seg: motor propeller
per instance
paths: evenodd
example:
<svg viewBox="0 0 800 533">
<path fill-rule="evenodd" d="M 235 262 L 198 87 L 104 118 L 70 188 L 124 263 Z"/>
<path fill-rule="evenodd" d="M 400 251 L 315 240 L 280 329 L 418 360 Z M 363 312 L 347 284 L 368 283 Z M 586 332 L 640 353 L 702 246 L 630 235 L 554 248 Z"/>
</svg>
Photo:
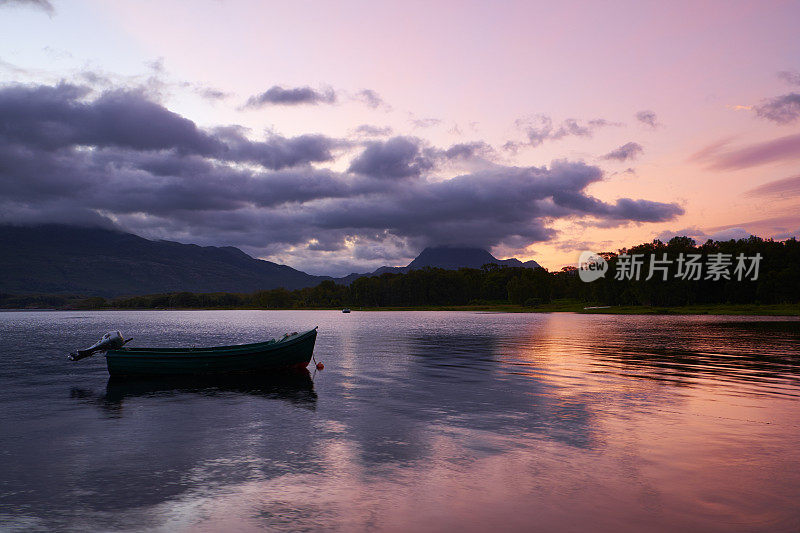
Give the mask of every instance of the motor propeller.
<svg viewBox="0 0 800 533">
<path fill-rule="evenodd" d="M 119 331 L 105 333 L 102 338 L 93 345 L 86 349 L 73 352 L 68 355 L 68 359 L 72 361 L 77 361 L 88 357 L 98 352 L 120 348 L 133 339 L 131 338 L 125 340 Z"/>
</svg>

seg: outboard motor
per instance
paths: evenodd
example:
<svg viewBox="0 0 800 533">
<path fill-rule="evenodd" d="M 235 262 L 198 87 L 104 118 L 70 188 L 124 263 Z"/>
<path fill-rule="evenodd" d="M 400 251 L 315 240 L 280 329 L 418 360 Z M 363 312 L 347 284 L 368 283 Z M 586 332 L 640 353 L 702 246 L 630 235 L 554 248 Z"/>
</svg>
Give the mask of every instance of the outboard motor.
<svg viewBox="0 0 800 533">
<path fill-rule="evenodd" d="M 105 333 L 101 339 L 89 348 L 72 353 L 68 357 L 69 360 L 76 361 L 90 356 L 97 352 L 120 348 L 125 344 L 133 339 L 130 338 L 125 340 L 119 331 Z"/>
</svg>

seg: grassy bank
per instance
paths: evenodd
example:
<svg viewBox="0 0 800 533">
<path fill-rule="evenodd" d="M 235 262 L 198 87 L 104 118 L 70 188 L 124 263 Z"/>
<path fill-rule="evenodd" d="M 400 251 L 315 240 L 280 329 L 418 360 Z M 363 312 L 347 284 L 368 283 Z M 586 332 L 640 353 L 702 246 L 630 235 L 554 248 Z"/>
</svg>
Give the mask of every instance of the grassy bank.
<svg viewBox="0 0 800 533">
<path fill-rule="evenodd" d="M 773 316 L 800 316 L 800 304 L 710 304 L 667 307 L 634 305 L 606 307 L 573 299 L 560 299 L 534 306 L 523 306 L 501 301 L 484 301 L 466 305 L 437 305 L 406 307 L 353 307 L 352 311 L 459 311 L 513 313 L 542 313 L 569 312 L 587 314 L 664 315 L 730 315 Z M 263 307 L 248 305 L 185 306 L 179 305 L 165 305 L 153 307 L 119 307 L 101 298 L 68 297 L 55 298 L 49 297 L 28 297 L 19 302 L 12 301 L 0 306 L 0 310 L 256 310 L 341 310 L 340 306 L 271 306 Z"/>
<path fill-rule="evenodd" d="M 774 304 L 768 305 L 746 304 L 711 304 L 709 305 L 699 305 L 668 307 L 631 306 L 619 306 L 606 309 L 584 310 L 579 312 L 595 314 L 662 314 L 685 315 L 735 315 L 788 316 L 800 316 L 800 304 Z"/>
</svg>

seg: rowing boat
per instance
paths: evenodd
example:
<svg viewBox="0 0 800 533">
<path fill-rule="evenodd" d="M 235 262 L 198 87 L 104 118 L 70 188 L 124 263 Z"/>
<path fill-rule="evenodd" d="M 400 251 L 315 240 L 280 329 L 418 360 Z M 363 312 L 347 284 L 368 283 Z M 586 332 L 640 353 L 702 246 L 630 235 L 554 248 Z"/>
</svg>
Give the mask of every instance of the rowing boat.
<svg viewBox="0 0 800 533">
<path fill-rule="evenodd" d="M 106 357 L 108 372 L 112 377 L 123 376 L 166 376 L 265 372 L 270 373 L 284 370 L 305 369 L 312 358 L 317 332 L 317 327 L 309 331 L 287 335 L 279 340 L 272 339 L 266 342 L 226 346 L 190 348 L 145 348 L 123 347 L 107 350 Z"/>
</svg>

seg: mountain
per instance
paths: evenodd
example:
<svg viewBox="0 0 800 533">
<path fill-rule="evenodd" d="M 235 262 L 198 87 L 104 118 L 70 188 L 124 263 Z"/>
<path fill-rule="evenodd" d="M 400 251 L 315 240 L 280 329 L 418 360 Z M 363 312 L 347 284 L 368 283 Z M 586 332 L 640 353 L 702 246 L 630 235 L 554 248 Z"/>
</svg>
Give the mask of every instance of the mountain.
<svg viewBox="0 0 800 533">
<path fill-rule="evenodd" d="M 447 269 L 480 268 L 486 263 L 533 268 L 540 266 L 533 261 L 523 263 L 516 259 L 498 260 L 485 250 L 477 248 L 434 247 L 426 249 L 406 267 L 382 267 L 371 273 L 350 275 L 343 278 L 311 275 L 284 265 L 253 258 L 235 247 L 201 246 L 162 240 L 150 240 L 118 230 L 49 224 L 29 227 L 15 226 L 0 226 L 0 293 L 17 294 L 67 294 L 110 297 L 173 292 L 231 292 L 246 293 L 277 288 L 293 289 L 314 286 L 327 279 L 346 284 L 360 277 L 392 273 L 402 273 L 431 266 Z"/>
<path fill-rule="evenodd" d="M 424 249 L 406 268 L 407 270 L 434 267 L 446 269 L 471 268 L 480 268 L 486 264 L 493 264 L 517 267 L 537 268 L 540 266 L 534 261 L 522 262 L 515 258 L 503 260 L 499 260 L 486 250 L 478 248 L 448 247 L 430 247 Z"/>
<path fill-rule="evenodd" d="M 481 248 L 453 247 L 427 247 L 411 263 L 403 267 L 395 267 L 383 266 L 370 273 L 359 274 L 354 273 L 336 281 L 348 284 L 361 277 L 380 275 L 384 273 L 404 273 L 414 269 L 420 269 L 428 267 L 448 269 L 453 270 L 461 268 L 480 268 L 486 264 L 492 264 L 503 265 L 511 267 L 540 268 L 539 264 L 532 260 L 523 262 L 515 258 L 501 260 L 496 258 L 489 252 Z"/>
<path fill-rule="evenodd" d="M 32 227 L 0 226 L 0 292 L 16 294 L 46 293 L 53 294 L 72 294 L 109 297 L 114 296 L 186 291 L 193 292 L 250 292 L 281 287 L 293 289 L 316 285 L 329 277 L 313 276 L 287 266 L 253 258 L 235 247 L 206 247 L 167 241 L 155 241 L 115 230 L 58 225 L 42 225 Z"/>
</svg>

